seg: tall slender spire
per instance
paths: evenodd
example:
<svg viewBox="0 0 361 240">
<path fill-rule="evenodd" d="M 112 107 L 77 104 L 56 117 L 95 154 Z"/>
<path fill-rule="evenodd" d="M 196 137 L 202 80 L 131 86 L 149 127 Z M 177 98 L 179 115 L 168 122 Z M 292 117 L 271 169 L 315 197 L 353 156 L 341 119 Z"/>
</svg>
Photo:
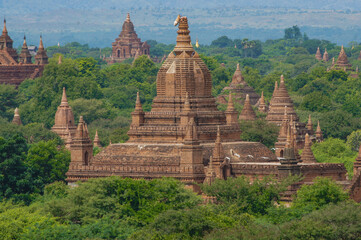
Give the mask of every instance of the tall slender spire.
<svg viewBox="0 0 361 240">
<path fill-rule="evenodd" d="M 315 56 L 315 58 L 320 61 L 322 60 L 322 56 L 320 50 L 320 49 L 318 46 Z"/>
<path fill-rule="evenodd" d="M 40 49 L 44 50 L 43 40 L 42 39 L 42 35 L 40 35 L 40 40 L 38 49 Z"/>
<path fill-rule="evenodd" d="M 320 142 L 323 140 L 323 134 L 320 126 L 320 122 L 318 120 L 318 123 L 316 131 L 316 139 L 319 143 Z"/>
<path fill-rule="evenodd" d="M 96 129 L 96 131 L 93 143 L 95 147 L 101 147 L 101 145 L 100 140 L 98 135 L 98 131 Z"/>
<path fill-rule="evenodd" d="M 63 87 L 63 91 L 62 95 L 61 104 L 60 106 L 69 106 L 66 94 L 66 89 L 67 88 Z"/>
<path fill-rule="evenodd" d="M 26 37 L 24 34 L 24 39 L 22 48 L 21 52 L 19 56 L 19 62 L 26 64 L 30 64 L 31 62 L 32 57 L 28 49 L 28 47 L 26 41 Z"/>
<path fill-rule="evenodd" d="M 140 102 L 139 90 L 137 93 L 136 103 L 135 107 L 135 111 L 143 111 L 141 101 Z"/>
<path fill-rule="evenodd" d="M 234 105 L 232 97 L 232 95 L 233 94 L 229 93 L 228 105 L 227 106 L 227 111 L 234 111 Z"/>
<path fill-rule="evenodd" d="M 35 63 L 39 65 L 43 65 L 48 64 L 48 57 L 46 53 L 46 51 L 43 44 L 42 35 L 40 35 L 40 40 L 38 49 L 37 53 L 35 57 Z"/>
<path fill-rule="evenodd" d="M 3 32 L 2 30 L 3 35 L 7 35 L 8 31 L 7 30 L 6 24 L 6 20 L 4 17 L 4 23 Z"/>
<path fill-rule="evenodd" d="M 316 163 L 316 160 L 312 151 L 311 147 L 312 143 L 309 138 L 309 134 L 307 133 L 306 132 L 305 139 L 305 145 L 301 155 L 301 159 L 303 163 Z"/>
<path fill-rule="evenodd" d="M 307 126 L 307 128 L 310 134 L 312 135 L 313 133 L 313 125 L 311 117 L 311 115 L 309 115 Z"/>
<path fill-rule="evenodd" d="M 127 13 L 126 21 L 129 22 L 130 22 L 130 15 L 131 14 Z"/>
</svg>

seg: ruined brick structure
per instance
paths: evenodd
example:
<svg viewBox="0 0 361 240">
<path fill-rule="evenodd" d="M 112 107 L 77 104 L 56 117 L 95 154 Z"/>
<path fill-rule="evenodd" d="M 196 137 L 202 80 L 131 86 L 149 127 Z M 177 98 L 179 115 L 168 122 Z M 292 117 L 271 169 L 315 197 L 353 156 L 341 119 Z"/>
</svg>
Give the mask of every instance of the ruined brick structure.
<svg viewBox="0 0 361 240">
<path fill-rule="evenodd" d="M 244 103 L 247 93 L 249 96 L 250 102 L 252 105 L 256 105 L 259 101 L 260 97 L 254 90 L 251 86 L 249 86 L 242 75 L 239 64 L 237 64 L 237 67 L 235 72 L 232 78 L 232 80 L 229 86 L 225 87 L 222 91 L 232 93 L 234 98 L 235 102 L 242 104 Z M 227 102 L 226 97 L 227 99 L 227 94 L 223 93 L 217 97 L 217 101 L 222 104 L 226 104 Z"/>
<path fill-rule="evenodd" d="M 133 23 L 131 22 L 129 12 L 126 19 L 123 24 L 121 33 L 115 40 L 112 44 L 112 53 L 111 57 L 105 59 L 109 63 L 121 62 L 126 59 L 131 58 L 137 58 L 138 56 L 145 55 L 149 56 L 150 52 L 150 46 L 146 42 L 142 42 L 135 32 Z"/>
<path fill-rule="evenodd" d="M 8 34 L 6 24 L 6 20 L 4 20 L 4 27 L 2 33 L 0 37 L 0 84 L 9 84 L 18 86 L 26 79 L 33 79 L 42 75 L 44 65 L 48 63 L 48 58 L 42 42 L 42 38 L 40 37 L 39 49 L 35 57 L 35 64 L 33 64 L 31 60 L 31 56 L 26 43 L 26 39 L 24 36 L 24 41 L 20 55 L 18 55 L 16 49 L 13 48 L 13 41 Z"/>
</svg>

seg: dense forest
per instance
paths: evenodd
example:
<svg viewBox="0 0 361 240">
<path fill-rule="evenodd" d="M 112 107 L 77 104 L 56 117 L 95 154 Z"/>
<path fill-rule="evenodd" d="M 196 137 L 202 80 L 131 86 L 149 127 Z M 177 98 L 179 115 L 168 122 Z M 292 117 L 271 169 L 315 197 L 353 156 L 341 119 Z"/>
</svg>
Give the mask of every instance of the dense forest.
<svg viewBox="0 0 361 240">
<path fill-rule="evenodd" d="M 125 142 L 128 138 L 127 133 L 138 90 L 145 111 L 149 111 L 156 92 L 156 77 L 161 64 L 151 60 L 166 57 L 175 46 L 148 40 L 151 50 L 151 59 L 145 56 L 127 60 L 119 64 L 107 65 L 101 56 L 110 54 L 111 48 L 91 48 L 85 44 L 74 43 L 46 48 L 50 59 L 41 78 L 25 80 L 18 88 L 8 85 L 0 85 L 0 202 L 0 235 L 5 239 L 219 239 L 357 239 L 361 236 L 359 219 L 361 215 L 361 206 L 348 199 L 348 195 L 330 179 L 320 178 L 311 186 L 303 186 L 298 192 L 296 199 L 289 208 L 280 201 L 280 195 L 296 178 L 279 182 L 269 177 L 252 183 L 246 178 L 230 179 L 201 187 L 206 194 L 215 198 L 214 202 L 202 204 L 202 197 L 185 189 L 181 183 L 171 179 L 163 179 L 148 181 L 116 178 L 95 179 L 72 188 L 65 185 L 65 176 L 70 160 L 70 154 L 59 137 L 49 130 L 54 123 L 54 116 L 61 99 L 62 89 L 66 88 L 67 96 L 77 121 L 81 115 L 87 123 L 92 139 L 97 129 L 103 147 L 111 143 Z M 271 99 L 275 82 L 282 74 L 301 121 L 306 122 L 310 113 L 315 126 L 319 120 L 326 141 L 312 145 L 312 149 L 318 162 L 337 162 L 344 163 L 351 179 L 353 165 L 361 140 L 361 76 L 351 77 L 349 72 L 328 69 L 332 62 L 318 62 L 314 56 L 318 46 L 323 52 L 326 47 L 330 58 L 337 57 L 341 47 L 326 40 L 311 39 L 296 26 L 286 29 L 284 38 L 265 41 L 242 39 L 231 39 L 226 36 L 219 37 L 209 45 L 201 45 L 196 48 L 211 72 L 213 83 L 212 93 L 215 97 L 222 93 L 222 89 L 229 84 L 237 64 L 240 64 L 245 81 L 259 94 L 263 91 L 267 102 Z M 265 116 L 256 110 L 259 119 L 253 122 L 241 122 L 242 139 L 248 141 L 258 141 L 272 149 L 277 139 L 278 127 L 265 121 Z M 356 67 L 361 65 L 361 61 L 357 59 L 361 49 L 361 44 L 354 42 L 344 47 L 357 75 Z M 11 124 L 15 107 L 19 107 L 23 127 Z M 236 105 L 237 110 L 241 111 L 242 105 Z M 59 56 L 62 56 L 62 63 L 58 63 Z M 218 105 L 223 111 L 226 106 Z M 101 150 L 94 149 L 94 155 Z"/>
</svg>

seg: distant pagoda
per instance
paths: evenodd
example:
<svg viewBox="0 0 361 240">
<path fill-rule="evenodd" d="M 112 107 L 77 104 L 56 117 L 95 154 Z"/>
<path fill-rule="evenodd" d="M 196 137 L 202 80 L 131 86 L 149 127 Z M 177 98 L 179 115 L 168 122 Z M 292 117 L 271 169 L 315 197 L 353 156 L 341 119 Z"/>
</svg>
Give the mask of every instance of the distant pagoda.
<svg viewBox="0 0 361 240">
<path fill-rule="evenodd" d="M 111 57 L 105 59 L 109 63 L 121 62 L 126 59 L 131 58 L 137 58 L 138 56 L 145 55 L 149 56 L 150 52 L 150 46 L 145 42 L 141 42 L 136 33 L 134 29 L 134 25 L 130 19 L 130 16 L 128 12 L 126 19 L 123 24 L 121 33 L 119 35 L 112 44 L 112 53 Z"/>
<path fill-rule="evenodd" d="M 348 58 L 345 52 L 343 45 L 342 45 L 338 58 L 336 62 L 333 66 L 333 68 L 337 70 L 352 71 L 352 65 L 349 63 Z"/>
</svg>

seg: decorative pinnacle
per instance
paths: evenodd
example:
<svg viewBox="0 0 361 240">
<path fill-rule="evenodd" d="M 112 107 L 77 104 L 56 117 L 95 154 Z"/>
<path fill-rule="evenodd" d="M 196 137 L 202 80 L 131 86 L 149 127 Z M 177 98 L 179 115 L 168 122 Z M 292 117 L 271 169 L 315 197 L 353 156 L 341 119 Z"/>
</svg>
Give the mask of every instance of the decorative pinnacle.
<svg viewBox="0 0 361 240">
<path fill-rule="evenodd" d="M 27 47 L 26 38 L 25 34 L 24 33 L 24 38 L 22 39 L 24 39 L 23 43 L 23 47 Z"/>
<path fill-rule="evenodd" d="M 240 67 L 239 63 L 237 63 L 237 67 L 236 70 L 240 71 Z"/>
<path fill-rule="evenodd" d="M 231 92 L 229 94 L 229 98 L 227 107 L 227 111 L 234 111 L 234 105 Z"/>
<path fill-rule="evenodd" d="M 284 82 L 284 75 L 281 75 L 280 80 L 280 84 L 283 84 Z"/>
<path fill-rule="evenodd" d="M 14 116 L 19 116 L 19 111 L 17 107 L 16 107 L 14 112 Z"/>
<path fill-rule="evenodd" d="M 305 138 L 305 147 L 308 146 L 309 146 L 310 142 L 309 135 L 310 134 L 306 133 Z"/>
<path fill-rule="evenodd" d="M 143 111 L 139 95 L 139 90 L 137 93 L 136 103 L 135 110 L 138 110 Z"/>
<path fill-rule="evenodd" d="M 278 81 L 275 81 L 274 94 L 278 89 Z"/>
<path fill-rule="evenodd" d="M 311 114 L 309 114 L 308 123 L 308 125 L 312 125 Z"/>
<path fill-rule="evenodd" d="M 261 96 L 260 101 L 260 105 L 265 105 L 264 93 L 263 90 Z"/>
<path fill-rule="evenodd" d="M 322 132 L 320 126 L 320 122 L 318 120 L 318 123 L 316 131 L 317 132 L 319 133 Z"/>
<path fill-rule="evenodd" d="M 126 21 L 129 22 L 130 22 L 130 15 L 131 14 L 127 13 Z"/>
<path fill-rule="evenodd" d="M 37 49 L 41 50 L 39 49 L 44 50 L 44 47 L 42 39 L 42 33 L 40 36 L 39 48 Z"/>
<path fill-rule="evenodd" d="M 63 92 L 61 102 L 61 106 L 69 106 L 66 94 L 66 90 L 64 86 L 63 88 Z"/>
<path fill-rule="evenodd" d="M 4 23 L 3 34 L 7 34 L 6 20 L 6 18 L 4 18 Z"/>
</svg>

